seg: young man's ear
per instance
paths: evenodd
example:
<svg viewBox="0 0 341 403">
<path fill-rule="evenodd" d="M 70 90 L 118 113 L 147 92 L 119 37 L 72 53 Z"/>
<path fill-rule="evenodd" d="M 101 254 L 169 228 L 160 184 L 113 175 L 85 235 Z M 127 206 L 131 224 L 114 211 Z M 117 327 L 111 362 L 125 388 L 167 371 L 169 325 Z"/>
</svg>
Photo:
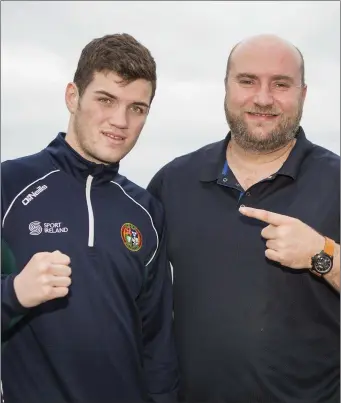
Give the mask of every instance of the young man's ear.
<svg viewBox="0 0 341 403">
<path fill-rule="evenodd" d="M 75 83 L 71 82 L 69 84 L 68 82 L 65 92 L 65 101 L 68 109 L 71 114 L 75 113 L 78 107 L 79 97 L 78 89 Z"/>
</svg>

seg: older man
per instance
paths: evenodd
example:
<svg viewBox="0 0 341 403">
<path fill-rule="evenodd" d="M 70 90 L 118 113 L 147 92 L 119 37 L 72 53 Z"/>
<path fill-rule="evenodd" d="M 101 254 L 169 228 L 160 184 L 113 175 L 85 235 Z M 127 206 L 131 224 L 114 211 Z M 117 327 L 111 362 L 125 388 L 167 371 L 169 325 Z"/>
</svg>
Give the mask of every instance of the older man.
<svg viewBox="0 0 341 403">
<path fill-rule="evenodd" d="M 181 400 L 187 402 L 275 403 L 339 402 L 339 347 L 340 223 L 339 156 L 309 141 L 300 124 L 307 88 L 304 75 L 304 60 L 297 48 L 283 39 L 270 35 L 262 35 L 244 40 L 235 46 L 228 60 L 225 81 L 225 112 L 230 131 L 224 140 L 204 147 L 169 163 L 156 174 L 147 188 L 164 203 L 168 232 L 168 256 L 174 268 L 175 330 L 182 375 Z"/>
</svg>

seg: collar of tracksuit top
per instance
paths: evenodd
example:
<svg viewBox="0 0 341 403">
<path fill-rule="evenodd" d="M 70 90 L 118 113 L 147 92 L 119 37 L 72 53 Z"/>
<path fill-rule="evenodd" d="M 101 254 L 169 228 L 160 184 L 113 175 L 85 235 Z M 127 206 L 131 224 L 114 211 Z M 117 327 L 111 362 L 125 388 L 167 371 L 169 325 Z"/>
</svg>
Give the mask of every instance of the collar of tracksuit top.
<svg viewBox="0 0 341 403">
<path fill-rule="evenodd" d="M 117 175 L 119 168 L 119 162 L 107 165 L 94 163 L 85 159 L 74 150 L 65 140 L 66 133 L 59 132 L 56 138 L 47 146 L 46 150 L 52 158 L 55 166 L 83 182 L 86 181 L 89 176 L 93 177 L 92 186 L 109 182 Z"/>
</svg>

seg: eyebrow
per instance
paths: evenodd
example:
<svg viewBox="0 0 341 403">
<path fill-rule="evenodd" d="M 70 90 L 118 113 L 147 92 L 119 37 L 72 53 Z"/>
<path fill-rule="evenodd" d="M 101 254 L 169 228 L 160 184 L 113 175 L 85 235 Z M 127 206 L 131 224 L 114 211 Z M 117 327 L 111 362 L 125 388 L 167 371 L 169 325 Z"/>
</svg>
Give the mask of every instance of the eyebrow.
<svg viewBox="0 0 341 403">
<path fill-rule="evenodd" d="M 254 74 L 248 73 L 240 73 L 235 77 L 238 79 L 244 78 L 248 78 L 257 80 L 258 78 L 258 76 Z M 289 76 L 285 75 L 275 75 L 271 77 L 274 80 L 283 80 L 288 81 L 292 83 L 294 82 L 293 78 Z"/>
<path fill-rule="evenodd" d="M 255 75 L 250 73 L 240 73 L 239 74 L 238 73 L 236 77 L 237 79 L 246 78 L 257 79 L 259 78 Z"/>
<path fill-rule="evenodd" d="M 283 80 L 288 81 L 293 83 L 294 81 L 295 80 L 291 77 L 286 75 L 276 75 L 272 77 L 275 80 Z"/>
<path fill-rule="evenodd" d="M 106 96 L 111 99 L 117 100 L 118 98 L 118 97 L 104 90 L 99 90 L 95 91 L 95 94 L 103 95 Z M 131 104 L 133 104 L 139 106 L 143 106 L 147 108 L 149 108 L 150 105 L 144 102 L 136 101 Z"/>
</svg>

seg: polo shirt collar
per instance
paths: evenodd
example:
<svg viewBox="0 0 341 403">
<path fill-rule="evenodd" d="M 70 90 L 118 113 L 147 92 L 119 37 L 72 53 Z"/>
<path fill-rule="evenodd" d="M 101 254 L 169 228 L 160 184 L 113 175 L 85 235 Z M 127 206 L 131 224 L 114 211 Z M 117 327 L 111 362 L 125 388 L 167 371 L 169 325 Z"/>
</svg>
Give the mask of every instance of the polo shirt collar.
<svg viewBox="0 0 341 403">
<path fill-rule="evenodd" d="M 226 161 L 226 149 L 231 137 L 230 131 L 225 138 L 225 139 L 217 143 L 212 144 L 205 148 L 205 152 L 200 171 L 200 181 L 205 182 L 209 182 L 216 181 L 221 174 L 224 165 Z"/>
<path fill-rule="evenodd" d="M 202 167 L 200 171 L 200 181 L 205 182 L 210 182 L 215 181 L 220 177 L 226 161 L 226 152 L 227 146 L 231 138 L 231 132 L 229 132 L 224 140 L 213 144 L 207 147 L 205 151 L 205 156 L 202 162 Z M 315 146 L 306 138 L 303 128 L 299 127 L 296 136 L 297 141 L 289 156 L 277 173 L 277 175 L 283 175 L 291 177 L 292 179 L 296 179 L 298 175 L 302 162 Z"/>
<path fill-rule="evenodd" d="M 278 174 L 289 176 L 296 180 L 302 164 L 304 160 L 307 156 L 312 150 L 314 146 L 306 137 L 303 128 L 300 126 L 296 135 L 296 143 L 294 147 L 290 153 L 289 156 L 277 173 Z"/>
</svg>

